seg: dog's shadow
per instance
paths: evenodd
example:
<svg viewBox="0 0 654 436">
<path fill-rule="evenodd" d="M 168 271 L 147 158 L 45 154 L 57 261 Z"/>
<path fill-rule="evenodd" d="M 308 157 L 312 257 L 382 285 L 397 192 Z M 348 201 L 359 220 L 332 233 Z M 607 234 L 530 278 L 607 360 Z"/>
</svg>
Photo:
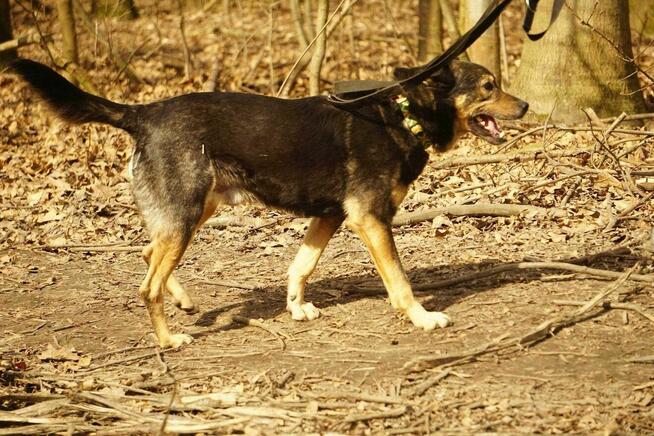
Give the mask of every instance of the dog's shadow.
<svg viewBox="0 0 654 436">
<path fill-rule="evenodd" d="M 202 336 L 211 332 L 228 330 L 241 327 L 239 323 L 229 323 L 213 329 L 219 316 L 240 307 L 237 314 L 243 317 L 270 319 L 278 316 L 285 311 L 286 290 L 285 282 L 281 281 L 273 286 L 261 287 L 244 293 L 244 302 L 220 306 L 203 312 L 194 325 L 210 328 L 198 335 Z M 427 291 L 421 291 L 418 295 L 429 297 L 422 300 L 426 309 L 441 311 L 472 295 L 495 289 L 511 283 L 527 283 L 540 280 L 543 276 L 552 274 L 552 270 L 538 269 L 516 269 Z M 306 300 L 323 309 L 339 304 L 343 304 L 366 298 L 384 298 L 386 294 L 380 279 L 366 275 L 354 275 L 346 277 L 330 278 L 307 283 Z M 410 281 L 414 285 L 429 284 L 440 280 L 454 278 L 477 272 L 500 267 L 509 263 L 495 260 L 476 263 L 447 265 L 415 269 L 408 272 Z M 601 268 L 609 263 L 613 270 L 624 270 L 632 266 L 640 258 L 633 254 L 626 254 L 624 250 L 611 250 L 594 255 L 585 262 L 579 262 L 580 259 L 569 259 L 568 262 Z M 360 284 L 365 283 L 365 287 Z"/>
</svg>

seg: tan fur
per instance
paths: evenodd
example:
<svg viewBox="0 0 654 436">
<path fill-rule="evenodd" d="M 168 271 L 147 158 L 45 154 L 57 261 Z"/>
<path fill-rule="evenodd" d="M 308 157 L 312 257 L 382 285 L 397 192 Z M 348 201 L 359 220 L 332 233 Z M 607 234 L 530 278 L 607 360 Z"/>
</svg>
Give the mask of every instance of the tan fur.
<svg viewBox="0 0 654 436">
<path fill-rule="evenodd" d="M 148 310 L 155 333 L 161 347 L 171 347 L 176 348 L 193 340 L 190 336 L 182 334 L 171 334 L 165 318 L 163 302 L 163 290 L 168 287 L 168 281 L 175 267 L 179 261 L 186 247 L 183 242 L 184 238 L 180 235 L 160 233 L 153 235 L 153 240 L 149 247 L 149 267 L 148 272 L 140 288 L 140 294 Z M 179 290 L 174 286 L 169 289 L 171 293 Z"/>
<path fill-rule="evenodd" d="M 327 244 L 342 222 L 341 218 L 313 218 L 310 223 L 302 244 L 288 270 L 287 310 L 291 313 L 292 318 L 296 320 L 314 319 L 319 315 L 319 311 L 310 303 L 305 303 L 304 298 L 304 292 L 307 280 L 315 268 L 322 253 Z"/>
</svg>

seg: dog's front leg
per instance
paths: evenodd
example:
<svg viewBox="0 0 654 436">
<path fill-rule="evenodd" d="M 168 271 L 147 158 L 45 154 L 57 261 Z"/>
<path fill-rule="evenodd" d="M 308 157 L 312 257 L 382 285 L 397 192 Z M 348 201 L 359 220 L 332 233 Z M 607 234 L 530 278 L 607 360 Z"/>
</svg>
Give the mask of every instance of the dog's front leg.
<svg viewBox="0 0 654 436">
<path fill-rule="evenodd" d="M 388 293 L 392 306 L 408 316 L 411 321 L 415 326 L 428 330 L 433 330 L 438 326 L 443 328 L 450 324 L 450 319 L 446 314 L 439 312 L 429 312 L 414 298 L 410 284 L 401 264 L 393 239 L 390 225 L 384 223 L 372 214 L 364 214 L 348 220 L 348 225 L 356 232 L 366 245 L 371 255 Z"/>
<path fill-rule="evenodd" d="M 304 293 L 307 279 L 313 271 L 325 247 L 342 222 L 343 218 L 313 218 L 310 223 L 306 234 L 302 244 L 294 260 L 288 270 L 288 279 L 287 308 L 294 320 L 311 320 L 319 317 L 319 310 L 311 303 L 305 303 L 304 298 Z"/>
</svg>

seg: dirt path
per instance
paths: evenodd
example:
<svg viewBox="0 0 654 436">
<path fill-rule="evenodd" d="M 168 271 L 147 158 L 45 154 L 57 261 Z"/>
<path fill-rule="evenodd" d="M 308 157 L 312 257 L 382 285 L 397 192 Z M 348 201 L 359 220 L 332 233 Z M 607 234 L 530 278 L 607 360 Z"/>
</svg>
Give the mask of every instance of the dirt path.
<svg viewBox="0 0 654 436">
<path fill-rule="evenodd" d="M 204 229 L 178 272 L 203 309 L 191 317 L 167 306 L 173 329 L 194 335 L 193 345 L 157 357 L 146 312 L 135 291 L 145 270 L 138 253 L 93 254 L 4 251 L 0 256 L 12 256 L 0 277 L 0 315 L 3 322 L 2 354 L 3 408 L 13 410 L 32 402 L 22 397 L 27 393 L 64 396 L 68 406 L 58 405 L 57 421 L 66 416 L 75 421 L 78 408 L 89 408 L 84 421 L 73 425 L 84 431 L 100 425 L 103 431 L 118 431 L 143 424 L 152 429 L 160 427 L 172 391 L 177 397 L 170 430 L 188 431 L 193 423 L 228 421 L 224 430 L 246 429 L 276 433 L 334 431 L 360 433 L 371 431 L 418 433 L 425 431 L 582 432 L 617 430 L 652 432 L 652 358 L 654 323 L 631 311 L 601 311 L 528 349 L 511 348 L 447 370 L 408 371 L 402 367 L 415 356 L 436 356 L 471 349 L 503 335 L 524 332 L 555 315 L 575 310 L 555 304 L 554 300 L 587 300 L 611 283 L 551 272 L 514 272 L 420 295 L 427 308 L 447 311 L 456 322 L 452 327 L 434 332 L 419 331 L 395 314 L 383 297 L 360 295 L 355 288 L 380 285 L 371 263 L 358 240 L 345 229 L 331 242 L 307 295 L 322 311 L 321 319 L 304 323 L 293 322 L 284 310 L 284 271 L 300 238 L 277 227 L 268 232 L 289 235 L 287 247 L 260 248 L 270 237 L 242 227 L 242 238 L 223 240 L 218 229 Z M 548 252 L 580 253 L 588 247 L 539 242 L 513 251 L 510 245 L 481 240 L 462 247 L 446 235 L 437 246 L 424 243 L 430 226 L 396 229 L 397 241 L 414 283 L 425 283 Z M 640 254 L 596 258 L 593 267 L 620 270 L 633 264 Z M 621 291 L 642 288 L 628 301 L 651 307 L 652 288 L 628 282 Z M 233 315 L 261 320 L 270 331 L 232 321 Z M 181 408 L 183 399 L 211 393 L 220 400 L 204 400 Z M 210 285 L 211 281 L 231 281 L 240 287 Z M 628 360 L 646 355 L 651 360 L 629 364 Z"/>
</svg>

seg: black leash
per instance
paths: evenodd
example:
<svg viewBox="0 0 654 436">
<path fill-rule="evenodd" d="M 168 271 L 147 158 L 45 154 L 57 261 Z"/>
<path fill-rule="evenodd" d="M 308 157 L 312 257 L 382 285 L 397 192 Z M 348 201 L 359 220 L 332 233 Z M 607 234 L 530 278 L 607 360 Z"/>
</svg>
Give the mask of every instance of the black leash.
<svg viewBox="0 0 654 436">
<path fill-rule="evenodd" d="M 370 92 L 362 96 L 350 99 L 331 94 L 328 98 L 331 103 L 339 105 L 354 105 L 370 98 L 388 96 L 400 93 L 405 86 L 413 87 L 419 84 L 427 78 L 435 71 L 446 65 L 462 53 L 484 33 L 492 24 L 512 0 L 496 0 L 484 13 L 474 26 L 463 35 L 443 53 L 422 67 L 421 71 L 409 78 L 393 82 L 388 85 Z"/>
<path fill-rule="evenodd" d="M 556 0 L 554 1 L 549 24 L 544 31 L 536 34 L 531 34 L 530 32 L 536 10 L 539 0 L 525 0 L 526 4 L 526 10 L 523 25 L 523 29 L 531 41 L 536 41 L 542 38 L 552 25 L 557 18 L 565 2 L 564 0 Z"/>
<path fill-rule="evenodd" d="M 466 50 L 490 27 L 512 0 L 495 0 L 473 26 L 444 52 L 422 67 L 421 71 L 410 77 L 402 80 L 386 82 L 360 81 L 343 82 L 341 86 L 344 92 L 330 95 L 328 99 L 332 104 L 342 106 L 353 106 L 359 104 L 372 97 L 385 97 L 399 94 L 403 92 L 404 88 L 417 86 L 434 72 L 448 64 Z M 525 0 L 527 4 L 527 10 L 523 24 L 523 28 L 531 40 L 538 40 L 545 34 L 557 17 L 564 3 L 564 0 L 555 0 L 549 26 L 540 34 L 529 34 L 533 21 L 533 17 L 539 0 Z M 366 94 L 353 98 L 345 98 L 349 94 L 362 94 Z"/>
</svg>

